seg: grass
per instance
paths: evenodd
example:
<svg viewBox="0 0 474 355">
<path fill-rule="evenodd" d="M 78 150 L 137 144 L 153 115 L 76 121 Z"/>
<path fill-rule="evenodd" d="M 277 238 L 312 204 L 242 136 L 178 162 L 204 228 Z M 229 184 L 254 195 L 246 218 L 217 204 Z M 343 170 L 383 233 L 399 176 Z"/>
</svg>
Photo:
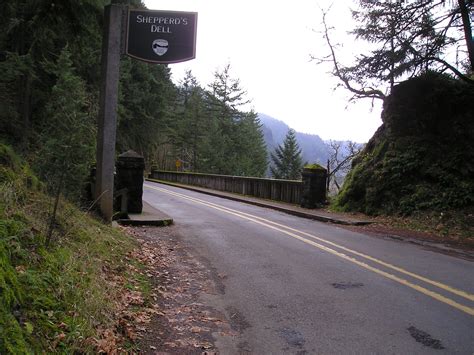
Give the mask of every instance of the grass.
<svg viewBox="0 0 474 355">
<path fill-rule="evenodd" d="M 462 244 L 470 245 L 474 245 L 474 211 L 471 209 L 465 209 L 460 211 L 454 210 L 442 212 L 419 212 L 407 217 L 393 216 L 381 216 L 377 218 L 393 227 L 427 233 L 443 239 L 457 241 Z"/>
<path fill-rule="evenodd" d="M 129 272 L 127 256 L 136 246 L 134 241 L 119 231 L 106 226 L 62 199 L 51 244 L 46 246 L 46 234 L 52 202 L 50 197 L 44 194 L 42 186 L 27 167 L 6 147 L 1 145 L 0 196 L 0 354 L 57 353 L 88 353 L 97 352 L 97 341 L 101 336 L 98 330 L 113 328 L 117 313 L 123 306 L 118 301 L 126 283 L 136 284 L 141 291 L 149 290 L 148 280 L 133 272 Z"/>
</svg>

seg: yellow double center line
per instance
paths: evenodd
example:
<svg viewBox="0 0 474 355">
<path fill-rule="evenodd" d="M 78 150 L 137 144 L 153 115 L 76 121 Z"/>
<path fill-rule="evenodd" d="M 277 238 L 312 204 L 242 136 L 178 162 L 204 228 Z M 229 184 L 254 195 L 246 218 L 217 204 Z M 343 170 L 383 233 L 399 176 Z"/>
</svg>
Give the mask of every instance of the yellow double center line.
<svg viewBox="0 0 474 355">
<path fill-rule="evenodd" d="M 373 257 L 345 247 L 308 233 L 253 215 L 189 196 L 161 188 L 149 185 L 145 185 L 145 187 L 162 192 L 206 206 L 241 218 L 280 232 L 298 240 L 346 260 L 357 265 L 415 290 L 464 312 L 470 315 L 474 315 L 474 308 L 459 303 L 438 293 L 408 281 L 400 277 L 379 269 L 355 258 L 346 254 L 316 242 L 314 240 L 324 243 L 333 247 L 377 264 L 444 290 L 451 293 L 466 299 L 470 301 L 474 301 L 474 295 L 469 293 L 419 275 Z"/>
</svg>

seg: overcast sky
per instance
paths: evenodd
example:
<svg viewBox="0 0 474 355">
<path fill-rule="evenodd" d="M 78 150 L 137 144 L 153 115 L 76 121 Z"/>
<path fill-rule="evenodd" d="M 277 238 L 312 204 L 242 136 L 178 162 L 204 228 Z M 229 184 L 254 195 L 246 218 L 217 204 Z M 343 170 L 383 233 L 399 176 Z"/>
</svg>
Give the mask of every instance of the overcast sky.
<svg viewBox="0 0 474 355">
<path fill-rule="evenodd" d="M 370 138 L 381 123 L 380 117 L 381 109 L 379 102 L 373 108 L 370 99 L 348 104 L 350 94 L 341 88 L 334 91 L 338 81 L 328 73 L 331 69 L 330 65 L 319 65 L 309 59 L 311 55 L 318 57 L 328 53 L 319 32 L 321 19 L 320 7 L 327 8 L 334 2 L 328 19 L 337 31 L 335 40 L 344 45 L 344 61 L 350 65 L 352 55 L 360 46 L 346 32 L 351 29 L 350 7 L 353 1 L 308 0 L 288 1 L 262 0 L 243 0 L 233 1 L 211 0 L 144 0 L 148 9 L 198 12 L 197 49 L 196 60 L 170 65 L 173 80 L 177 82 L 182 79 L 186 70 L 190 69 L 203 87 L 213 81 L 213 73 L 230 63 L 232 76 L 239 79 L 252 102 L 252 108 L 257 112 L 264 113 L 285 122 L 297 131 L 319 135 L 322 139 L 346 139 L 364 143 Z"/>
</svg>

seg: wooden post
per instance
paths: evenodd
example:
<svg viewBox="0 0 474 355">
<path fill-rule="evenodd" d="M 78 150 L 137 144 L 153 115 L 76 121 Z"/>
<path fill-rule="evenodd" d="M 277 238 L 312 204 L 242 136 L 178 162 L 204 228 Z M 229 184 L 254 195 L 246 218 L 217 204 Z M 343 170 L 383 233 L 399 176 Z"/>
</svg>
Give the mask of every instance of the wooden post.
<svg viewBox="0 0 474 355">
<path fill-rule="evenodd" d="M 96 158 L 97 162 L 96 179 L 96 194 L 95 198 L 99 200 L 100 211 L 107 222 L 111 222 L 113 215 L 113 200 L 116 134 L 118 91 L 120 59 L 121 51 L 122 27 L 122 21 L 123 7 L 119 5 L 109 5 L 104 8 L 104 27 L 102 48 L 101 73 L 100 104 L 98 122 L 97 145 L 97 153 Z"/>
</svg>

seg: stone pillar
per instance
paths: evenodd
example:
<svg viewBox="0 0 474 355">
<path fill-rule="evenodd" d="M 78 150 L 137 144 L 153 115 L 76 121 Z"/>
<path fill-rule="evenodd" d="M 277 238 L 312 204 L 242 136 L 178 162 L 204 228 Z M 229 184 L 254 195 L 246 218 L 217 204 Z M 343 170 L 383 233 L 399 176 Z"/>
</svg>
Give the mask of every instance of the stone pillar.
<svg viewBox="0 0 474 355">
<path fill-rule="evenodd" d="M 143 205 L 142 202 L 144 175 L 144 170 L 145 166 L 143 157 L 131 150 L 130 150 L 118 156 L 116 166 L 117 178 L 116 190 L 127 189 L 127 209 L 128 213 L 141 213 Z"/>
<path fill-rule="evenodd" d="M 326 192 L 327 170 L 321 166 L 316 164 L 313 164 L 305 166 L 302 172 L 302 182 L 303 186 L 302 188 L 301 207 L 308 208 L 316 208 L 322 206 L 326 201 Z"/>
</svg>

